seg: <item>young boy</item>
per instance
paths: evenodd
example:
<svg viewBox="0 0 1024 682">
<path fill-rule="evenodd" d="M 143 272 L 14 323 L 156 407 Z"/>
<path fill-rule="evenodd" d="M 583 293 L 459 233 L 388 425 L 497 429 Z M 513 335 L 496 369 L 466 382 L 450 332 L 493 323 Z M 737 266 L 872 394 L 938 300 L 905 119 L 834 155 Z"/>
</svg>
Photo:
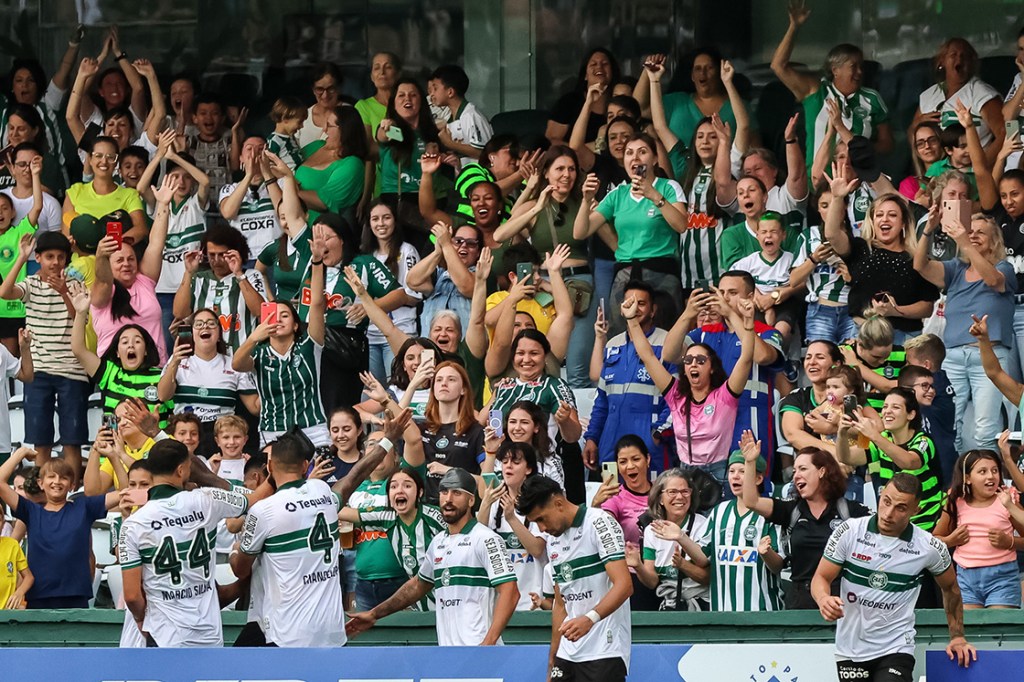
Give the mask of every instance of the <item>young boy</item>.
<svg viewBox="0 0 1024 682">
<path fill-rule="evenodd" d="M 242 486 L 245 478 L 244 471 L 246 459 L 244 449 L 246 443 L 248 439 L 248 425 L 244 419 L 236 415 L 227 415 L 217 419 L 214 426 L 215 441 L 219 449 L 218 453 L 208 458 L 212 471 L 235 486 Z"/>
<path fill-rule="evenodd" d="M 67 291 L 64 271 L 71 251 L 70 241 L 60 232 L 47 232 L 38 236 L 35 247 L 36 259 L 40 266 L 40 271 L 17 283 L 14 278 L 5 278 L 0 286 L 0 299 L 19 300 L 25 304 L 27 328 L 32 332 L 32 352 L 35 372 L 34 381 L 25 385 L 25 413 L 34 417 L 26 420 L 24 441 L 34 445 L 38 465 L 50 458 L 55 439 L 53 420 L 55 407 L 58 416 L 63 457 L 78 478 L 81 471 L 81 444 L 88 442 L 87 409 L 91 386 L 87 373 L 71 350 L 71 333 L 74 309 Z M 23 235 L 18 245 L 18 257 L 11 269 L 18 272 L 32 253 L 32 235 Z"/>
<path fill-rule="evenodd" d="M 444 65 L 439 67 L 432 73 L 428 82 L 429 97 L 433 105 L 441 109 L 447 108 L 450 115 L 445 127 L 440 129 L 440 138 L 445 147 L 460 155 L 463 165 L 479 161 L 480 152 L 493 135 L 493 130 L 487 118 L 471 103 L 465 100 L 465 94 L 469 87 L 469 80 L 464 70 L 456 65 Z"/>
<path fill-rule="evenodd" d="M 786 343 L 799 322 L 801 299 L 796 295 L 804 286 L 790 286 L 790 274 L 795 258 L 794 254 L 783 249 L 785 234 L 780 215 L 768 211 L 759 220 L 756 235 L 761 251 L 744 257 L 736 262 L 732 269 L 749 272 L 754 279 L 756 288 L 754 296 L 755 305 L 764 312 L 765 323 L 777 328 Z"/>
<path fill-rule="evenodd" d="M 278 156 L 292 170 L 303 163 L 303 154 L 295 136 L 302 127 L 307 117 L 307 110 L 302 101 L 297 98 L 286 96 L 276 100 L 269 115 L 275 126 L 274 131 L 266 138 L 266 149 Z"/>
<path fill-rule="evenodd" d="M 140 180 L 150 160 L 150 152 L 142 146 L 136 145 L 127 146 L 119 153 L 118 170 L 122 185 L 129 188 L 138 190 Z"/>
<path fill-rule="evenodd" d="M 34 583 L 34 577 L 28 566 L 26 557 L 19 543 L 11 537 L 0 537 L 0 609 L 26 609 L 25 595 Z M 0 501 L 0 521 L 5 511 L 4 504 Z"/>
<path fill-rule="evenodd" d="M 166 431 L 176 440 L 185 445 L 188 450 L 190 455 L 195 455 L 200 443 L 200 437 L 201 423 L 198 417 L 192 412 L 183 412 L 172 415 L 169 419 Z"/>
<path fill-rule="evenodd" d="M 937 177 L 947 170 L 957 170 L 964 174 L 967 178 L 970 188 L 971 199 L 977 202 L 979 198 L 977 184 L 968 146 L 968 134 L 965 128 L 959 123 L 953 123 L 941 131 L 940 139 L 947 156 L 931 164 L 926 170 L 926 177 Z"/>
<path fill-rule="evenodd" d="M 27 215 L 15 225 L 16 211 L 13 200 L 6 194 L 0 194 L 0 278 L 22 282 L 27 276 L 27 266 L 23 263 L 16 271 L 13 267 L 19 250 L 19 243 L 23 236 L 36 234 L 43 205 L 43 195 L 40 175 L 42 170 L 42 156 L 35 156 L 30 163 L 32 182 L 33 201 Z M 19 352 L 18 333 L 25 325 L 25 305 L 19 300 L 9 300 L 0 306 L 0 342 L 15 358 Z"/>
<path fill-rule="evenodd" d="M 221 188 L 229 182 L 232 172 L 239 168 L 240 143 L 236 146 L 237 135 L 234 128 L 228 129 L 226 125 L 226 117 L 220 101 L 214 95 L 204 94 L 196 99 L 193 120 L 196 133 L 184 135 L 186 148 L 195 160 L 195 165 L 209 176 L 210 190 L 214 196 L 218 195 Z"/>
<path fill-rule="evenodd" d="M 921 404 L 923 421 L 928 425 L 924 428 L 932 437 L 936 447 L 944 482 L 948 484 L 951 480 L 953 467 L 959 454 L 954 445 L 957 434 L 954 399 L 955 393 L 942 366 L 946 352 L 942 340 L 934 334 L 922 334 L 907 341 L 904 348 L 907 365 L 898 378 L 898 385 L 913 388 Z M 916 378 L 904 382 L 902 374 L 910 365 L 926 369 L 928 377 L 915 370 L 911 376 Z M 933 389 L 926 404 L 922 399 L 924 390 L 930 382 Z"/>
</svg>

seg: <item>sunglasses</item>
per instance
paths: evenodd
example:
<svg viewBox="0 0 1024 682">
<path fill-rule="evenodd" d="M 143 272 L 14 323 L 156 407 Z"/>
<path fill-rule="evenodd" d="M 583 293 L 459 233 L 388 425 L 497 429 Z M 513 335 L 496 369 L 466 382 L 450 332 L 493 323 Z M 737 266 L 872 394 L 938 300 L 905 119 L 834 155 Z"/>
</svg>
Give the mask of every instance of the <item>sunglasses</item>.
<svg viewBox="0 0 1024 682">
<path fill-rule="evenodd" d="M 452 240 L 454 245 L 459 246 L 467 246 L 473 248 L 480 247 L 480 241 L 472 238 L 467 238 L 457 237 Z"/>
<path fill-rule="evenodd" d="M 566 204 L 559 203 L 556 215 L 554 215 L 553 220 L 553 225 L 556 227 L 560 227 L 564 226 L 567 212 L 568 208 Z"/>
<path fill-rule="evenodd" d="M 696 363 L 699 367 L 704 365 L 709 361 L 709 356 L 705 355 L 694 355 L 690 356 L 685 356 L 683 359 L 683 365 L 690 365 Z"/>
</svg>

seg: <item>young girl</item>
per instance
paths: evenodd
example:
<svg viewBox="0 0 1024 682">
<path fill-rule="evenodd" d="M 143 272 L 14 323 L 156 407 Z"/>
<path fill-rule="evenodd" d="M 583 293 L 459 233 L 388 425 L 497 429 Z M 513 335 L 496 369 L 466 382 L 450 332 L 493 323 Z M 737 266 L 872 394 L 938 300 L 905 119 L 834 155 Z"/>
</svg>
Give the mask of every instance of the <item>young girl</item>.
<svg viewBox="0 0 1024 682">
<path fill-rule="evenodd" d="M 949 547 L 957 566 L 957 577 L 965 609 L 994 608 L 1021 608 L 1021 594 L 1015 548 L 1018 542 L 1014 537 L 1014 531 L 1024 536 L 1024 512 L 1018 508 L 1016 491 L 1003 491 L 1004 472 L 999 454 L 990 450 L 971 450 L 958 457 L 942 514 L 932 533 Z"/>
<path fill-rule="evenodd" d="M 366 388 L 367 400 L 355 406 L 365 421 L 379 422 L 374 416 L 382 412 L 390 401 L 397 403 L 400 410 L 410 406 L 415 422 L 422 423 L 430 393 L 430 385 L 441 350 L 433 342 L 426 338 L 408 338 L 391 362 L 391 377 L 386 391 L 372 373 L 361 373 L 360 377 Z"/>
<path fill-rule="evenodd" d="M 328 419 L 328 424 L 331 443 L 329 473 L 323 480 L 332 486 L 346 476 L 359 460 L 364 446 L 365 436 L 363 429 L 363 423 L 357 410 L 348 406 L 339 406 L 332 411 Z M 315 466 L 311 461 L 307 478 Z"/>
<path fill-rule="evenodd" d="M 369 220 L 362 239 L 362 249 L 364 253 L 370 253 L 388 269 L 403 288 L 407 299 L 405 304 L 393 310 L 389 314 L 392 321 L 399 330 L 410 336 L 415 336 L 417 329 L 417 303 L 422 300 L 422 295 L 407 286 L 408 273 L 420 260 L 418 250 L 403 239 L 402 230 L 397 227 L 394 210 L 382 201 L 378 200 L 371 204 Z M 394 355 L 383 333 L 372 323 L 367 329 L 370 351 L 370 371 L 380 383 L 386 382 L 389 368 L 394 360 Z"/>
</svg>

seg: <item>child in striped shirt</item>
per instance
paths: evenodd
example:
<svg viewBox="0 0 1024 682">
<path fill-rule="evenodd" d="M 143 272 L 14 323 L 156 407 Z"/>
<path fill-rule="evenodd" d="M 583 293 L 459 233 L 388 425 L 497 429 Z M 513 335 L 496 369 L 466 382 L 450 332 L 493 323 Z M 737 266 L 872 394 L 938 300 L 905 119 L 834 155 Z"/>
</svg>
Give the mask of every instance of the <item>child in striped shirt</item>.
<svg viewBox="0 0 1024 682">
<path fill-rule="evenodd" d="M 292 170 L 301 165 L 303 161 L 303 154 L 295 135 L 304 125 L 307 115 L 307 110 L 302 101 L 295 97 L 286 96 L 276 99 L 269 116 L 275 125 L 274 132 L 269 135 L 266 140 L 266 149 L 275 154 Z"/>
</svg>

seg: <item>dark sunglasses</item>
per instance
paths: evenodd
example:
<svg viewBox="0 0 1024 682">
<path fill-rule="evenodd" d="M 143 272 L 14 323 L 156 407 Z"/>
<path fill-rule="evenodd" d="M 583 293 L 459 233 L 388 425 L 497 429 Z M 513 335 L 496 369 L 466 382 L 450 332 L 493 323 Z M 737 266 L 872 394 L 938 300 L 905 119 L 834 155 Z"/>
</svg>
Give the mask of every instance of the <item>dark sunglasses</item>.
<svg viewBox="0 0 1024 682">
<path fill-rule="evenodd" d="M 703 355 L 695 355 L 691 356 L 685 356 L 683 359 L 683 365 L 690 365 L 695 363 L 700 366 L 705 365 L 709 359 L 709 356 Z"/>
</svg>

